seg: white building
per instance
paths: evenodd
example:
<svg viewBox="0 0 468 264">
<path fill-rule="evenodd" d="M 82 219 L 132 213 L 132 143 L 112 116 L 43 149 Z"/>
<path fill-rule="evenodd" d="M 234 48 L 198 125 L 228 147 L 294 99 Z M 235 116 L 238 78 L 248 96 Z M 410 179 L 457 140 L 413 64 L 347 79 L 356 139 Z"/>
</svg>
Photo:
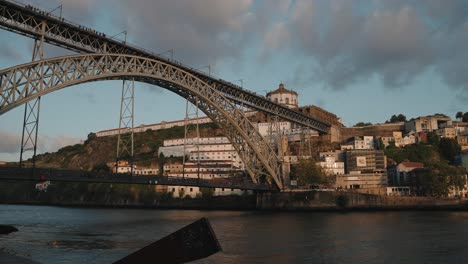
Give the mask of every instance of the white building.
<svg viewBox="0 0 468 264">
<path fill-rule="evenodd" d="M 283 83 L 279 83 L 279 88 L 273 91 L 267 93 L 266 98 L 276 103 L 282 104 L 290 108 L 297 108 L 298 106 L 298 95 L 295 91 L 289 90 L 285 88 Z"/>
<path fill-rule="evenodd" d="M 444 123 L 448 123 L 447 122 L 451 123 L 451 118 L 448 117 L 443 115 L 432 115 L 430 116 L 424 116 L 413 119 L 405 123 L 405 128 L 406 132 L 410 132 L 412 131 L 418 133 L 422 131 L 427 132 L 431 132 L 436 130 L 442 127 Z"/>
<path fill-rule="evenodd" d="M 169 153 L 174 156 L 183 156 L 185 148 L 185 153 L 188 157 L 184 164 L 178 163 L 164 165 L 164 175 L 168 176 L 207 179 L 214 180 L 222 180 L 226 178 L 244 173 L 244 165 L 240 157 L 232 145 L 226 137 L 208 137 L 206 138 L 173 139 L 162 142 L 164 146 L 159 149 L 159 153 L 163 153 L 167 157 Z M 202 194 L 199 187 L 172 186 L 167 189 L 173 193 L 174 197 L 186 196 L 195 197 Z M 213 195 L 222 195 L 243 194 L 244 192 L 240 190 L 225 189 L 221 188 L 217 188 L 213 191 Z"/>
<path fill-rule="evenodd" d="M 278 122 L 276 127 L 273 126 L 272 123 L 258 123 L 254 124 L 254 125 L 259 133 L 264 137 L 266 137 L 272 134 L 276 134 L 278 132 L 282 134 L 286 134 L 290 132 L 291 130 L 291 123 L 289 122 Z M 277 129 L 276 131 L 274 130 Z"/>
<path fill-rule="evenodd" d="M 132 171 L 132 166 L 133 166 L 133 171 L 135 170 L 136 166 L 134 165 L 132 165 L 127 161 L 125 160 L 119 160 L 116 167 L 116 163 L 113 164 L 112 172 L 115 173 L 131 173 Z"/>
<path fill-rule="evenodd" d="M 226 137 L 216 137 L 198 138 L 194 138 L 180 139 L 176 139 L 164 140 L 163 145 L 158 151 L 158 155 L 162 153 L 167 157 L 172 156 L 179 156 L 188 155 L 195 151 L 211 151 L 224 150 L 222 151 L 230 150 L 234 150 L 233 146 Z"/>
<path fill-rule="evenodd" d="M 323 158 L 323 161 L 317 163 L 323 170 L 327 175 L 342 175 L 345 173 L 345 169 L 344 162 L 336 161 L 335 157 L 331 156 L 327 156 Z"/>
<path fill-rule="evenodd" d="M 403 147 L 407 145 L 411 145 L 416 143 L 416 136 L 415 138 L 414 134 L 409 134 L 401 138 L 397 138 L 395 141 L 395 146 L 398 147 Z"/>
<path fill-rule="evenodd" d="M 353 145 L 354 149 L 374 149 L 374 137 L 372 136 L 356 136 L 353 141 L 350 142 L 351 145 Z"/>
<path fill-rule="evenodd" d="M 144 132 L 148 130 L 155 130 L 166 129 L 178 126 L 183 126 L 186 124 L 201 124 L 212 123 L 212 120 L 208 117 L 200 117 L 198 118 L 190 118 L 186 120 L 180 120 L 172 121 L 168 122 L 164 121 L 163 122 L 149 125 L 141 125 L 134 128 L 134 133 Z M 119 134 L 119 128 L 104 130 L 96 132 L 96 136 L 99 137 L 110 136 L 114 136 Z M 250 116 L 255 115 L 256 111 L 245 111 L 244 114 L 249 117 Z"/>
</svg>

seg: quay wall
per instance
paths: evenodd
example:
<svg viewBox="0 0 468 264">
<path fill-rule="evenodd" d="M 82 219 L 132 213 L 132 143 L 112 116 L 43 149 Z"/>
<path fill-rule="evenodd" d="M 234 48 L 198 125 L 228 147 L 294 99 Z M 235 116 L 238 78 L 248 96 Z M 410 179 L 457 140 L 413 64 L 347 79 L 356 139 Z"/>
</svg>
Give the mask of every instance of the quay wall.
<svg viewBox="0 0 468 264">
<path fill-rule="evenodd" d="M 265 193 L 257 195 L 257 209 L 262 210 L 302 211 L 333 210 L 406 210 L 414 209 L 415 210 L 468 210 L 468 199 L 456 199 L 425 197 L 410 197 L 382 196 L 370 194 L 365 194 L 353 192 L 329 191 L 297 191 L 295 192 Z"/>
</svg>

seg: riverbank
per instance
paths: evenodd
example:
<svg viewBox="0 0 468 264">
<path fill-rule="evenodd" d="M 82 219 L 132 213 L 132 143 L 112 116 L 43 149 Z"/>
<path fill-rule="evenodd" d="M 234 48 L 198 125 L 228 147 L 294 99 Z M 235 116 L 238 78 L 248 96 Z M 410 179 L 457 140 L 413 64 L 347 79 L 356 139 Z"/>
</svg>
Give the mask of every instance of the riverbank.
<svg viewBox="0 0 468 264">
<path fill-rule="evenodd" d="M 256 207 L 260 210 L 300 211 L 370 211 L 393 210 L 447 210 L 468 211 L 468 199 L 458 199 L 425 197 L 410 197 L 384 196 L 352 192 L 330 191 L 305 191 L 299 192 L 264 193 L 257 195 Z"/>
<path fill-rule="evenodd" d="M 122 208 L 176 210 L 231 210 L 250 211 L 254 210 L 263 211 L 284 211 L 291 212 L 295 211 L 299 212 L 312 211 L 340 212 L 347 211 L 400 211 L 409 210 L 420 211 L 435 210 L 458 211 L 468 211 L 468 199 L 456 199 L 425 197 L 404 197 L 384 196 L 347 192 L 333 192 L 306 191 L 302 192 L 258 193 L 253 195 L 243 196 L 221 196 L 206 198 L 187 198 L 183 199 L 175 198 L 160 200 L 155 199 L 151 202 L 131 201 L 127 200 L 115 201 L 111 199 L 103 202 L 95 201 L 90 201 L 85 199 L 71 200 L 50 200 L 46 201 L 40 200 L 0 200 L 0 204 L 37 205 L 88 208 Z"/>
<path fill-rule="evenodd" d="M 47 192 L 36 190 L 31 182 L 12 182 L 0 182 L 0 203 L 7 204 L 52 205 L 56 206 L 79 207 L 135 208 L 168 209 L 211 210 L 251 210 L 304 211 L 383 210 L 459 210 L 468 211 L 468 199 L 454 199 L 427 197 L 407 197 L 385 196 L 353 192 L 335 191 L 299 190 L 284 192 L 263 193 L 259 192 L 252 195 L 213 196 L 192 198 L 188 197 L 180 198 L 173 198 L 171 193 L 157 191 L 157 186 L 102 184 L 66 183 L 54 183 L 48 188 Z"/>
</svg>

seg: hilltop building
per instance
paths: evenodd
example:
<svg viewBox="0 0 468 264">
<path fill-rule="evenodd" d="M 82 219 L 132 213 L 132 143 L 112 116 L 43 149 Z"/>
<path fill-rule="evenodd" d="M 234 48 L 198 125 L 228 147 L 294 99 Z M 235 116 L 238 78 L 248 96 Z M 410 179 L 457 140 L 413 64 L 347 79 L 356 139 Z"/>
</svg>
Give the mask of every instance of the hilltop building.
<svg viewBox="0 0 468 264">
<path fill-rule="evenodd" d="M 437 130 L 443 127 L 447 122 L 451 123 L 451 118 L 444 115 L 430 115 L 428 116 L 422 116 L 411 120 L 405 123 L 405 131 L 408 133 L 412 131 L 417 133 L 422 131 L 427 132 L 432 132 Z"/>
<path fill-rule="evenodd" d="M 282 104 L 290 108 L 297 108 L 298 106 L 298 95 L 295 91 L 289 90 L 285 88 L 283 83 L 280 83 L 278 89 L 277 89 L 266 94 L 266 98 L 276 103 Z"/>
</svg>

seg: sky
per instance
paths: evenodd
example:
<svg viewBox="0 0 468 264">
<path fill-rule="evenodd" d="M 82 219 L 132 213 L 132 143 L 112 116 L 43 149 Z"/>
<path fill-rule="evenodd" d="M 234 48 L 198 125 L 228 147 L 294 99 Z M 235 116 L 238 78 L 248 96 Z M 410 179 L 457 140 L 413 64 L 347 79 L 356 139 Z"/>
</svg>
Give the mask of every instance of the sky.
<svg viewBox="0 0 468 264">
<path fill-rule="evenodd" d="M 170 57 L 168 50 L 173 50 L 173 58 L 200 70 L 207 71 L 209 66 L 212 75 L 237 84 L 260 94 L 276 89 L 281 82 L 299 94 L 299 105 L 317 105 L 341 117 L 347 127 L 360 122 L 383 123 L 394 114 L 404 114 L 407 118 L 442 113 L 454 118 L 457 111 L 468 112 L 468 0 L 209 0 L 16 0 L 46 10 L 53 10 L 62 3 L 64 18 L 112 36 L 126 30 L 126 42 Z M 38 153 L 51 152 L 64 146 L 83 142 L 89 133 L 118 127 L 122 81 L 102 81 L 69 87 L 42 97 L 39 130 Z M 135 93 L 135 126 L 185 118 L 185 100 L 159 87 L 136 82 Z M 0 161 L 18 161 L 24 113 L 24 106 L 20 106 L 0 116 Z M 0 29 L 0 69 L 30 62 L 32 54 L 33 40 Z M 46 45 L 45 57 L 63 56 L 71 52 Z M 115 37 L 123 40 L 125 35 L 121 34 Z"/>
</svg>

